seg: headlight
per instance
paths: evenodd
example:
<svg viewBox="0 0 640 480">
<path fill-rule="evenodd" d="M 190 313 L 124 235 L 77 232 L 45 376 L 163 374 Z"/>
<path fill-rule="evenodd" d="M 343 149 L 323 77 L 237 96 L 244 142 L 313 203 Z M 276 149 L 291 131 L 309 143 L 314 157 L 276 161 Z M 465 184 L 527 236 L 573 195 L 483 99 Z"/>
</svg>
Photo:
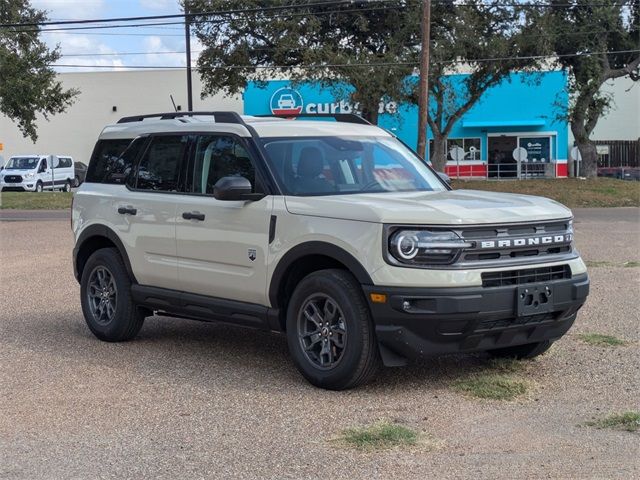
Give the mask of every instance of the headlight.
<svg viewBox="0 0 640 480">
<path fill-rule="evenodd" d="M 407 229 L 398 229 L 390 234 L 388 240 L 388 250 L 392 263 L 418 266 L 445 265 L 453 263 L 463 249 L 472 247 L 471 243 L 465 241 L 452 231 L 419 230 Z"/>
<path fill-rule="evenodd" d="M 34 173 L 26 173 L 22 176 L 26 179 L 31 179 L 35 177 Z"/>
</svg>

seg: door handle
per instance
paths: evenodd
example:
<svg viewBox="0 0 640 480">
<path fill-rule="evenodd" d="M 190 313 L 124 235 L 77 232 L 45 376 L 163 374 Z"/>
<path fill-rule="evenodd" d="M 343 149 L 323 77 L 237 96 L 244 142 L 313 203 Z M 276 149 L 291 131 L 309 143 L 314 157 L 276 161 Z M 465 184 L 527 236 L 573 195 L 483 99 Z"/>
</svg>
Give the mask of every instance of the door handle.
<svg viewBox="0 0 640 480">
<path fill-rule="evenodd" d="M 137 211 L 138 210 L 130 206 L 126 206 L 128 207 L 118 207 L 118 213 L 121 214 L 125 215 L 126 214 L 132 215 L 136 215 Z"/>
<path fill-rule="evenodd" d="M 205 214 L 196 211 L 194 212 L 184 212 L 182 215 L 183 219 L 189 220 L 193 220 L 204 221 L 205 219 Z"/>
</svg>

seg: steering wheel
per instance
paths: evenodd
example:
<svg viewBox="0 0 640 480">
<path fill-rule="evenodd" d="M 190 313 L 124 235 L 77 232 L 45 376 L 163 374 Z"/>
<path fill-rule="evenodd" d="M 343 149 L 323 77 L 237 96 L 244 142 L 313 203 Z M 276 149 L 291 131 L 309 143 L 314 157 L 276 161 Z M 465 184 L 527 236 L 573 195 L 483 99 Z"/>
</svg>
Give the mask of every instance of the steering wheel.
<svg viewBox="0 0 640 480">
<path fill-rule="evenodd" d="M 363 187 L 361 191 L 369 191 L 374 189 L 374 187 L 380 187 L 381 190 L 383 190 L 381 184 L 376 180 L 372 180 Z"/>
</svg>

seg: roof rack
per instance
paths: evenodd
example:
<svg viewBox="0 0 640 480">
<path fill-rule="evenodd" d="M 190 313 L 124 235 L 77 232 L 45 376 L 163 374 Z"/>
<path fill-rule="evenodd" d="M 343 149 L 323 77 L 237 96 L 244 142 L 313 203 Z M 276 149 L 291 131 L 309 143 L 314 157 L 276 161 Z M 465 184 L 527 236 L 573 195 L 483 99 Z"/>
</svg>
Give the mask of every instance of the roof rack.
<svg viewBox="0 0 640 480">
<path fill-rule="evenodd" d="M 182 111 L 178 112 L 174 112 L 150 114 L 131 116 L 124 117 L 118 120 L 117 124 L 139 122 L 147 118 L 154 118 L 158 117 L 161 120 L 175 119 L 179 117 L 208 116 L 213 116 L 216 123 L 231 123 L 244 125 L 245 123 L 242 118 L 237 112 L 229 111 L 212 111 L 208 112 L 186 111 Z"/>
<path fill-rule="evenodd" d="M 352 113 L 333 113 L 323 114 L 302 113 L 300 114 L 276 114 L 256 115 L 252 115 L 256 117 L 269 117 L 290 119 L 301 118 L 333 118 L 335 121 L 349 123 L 365 125 L 373 125 L 368 121 L 359 115 Z"/>
</svg>

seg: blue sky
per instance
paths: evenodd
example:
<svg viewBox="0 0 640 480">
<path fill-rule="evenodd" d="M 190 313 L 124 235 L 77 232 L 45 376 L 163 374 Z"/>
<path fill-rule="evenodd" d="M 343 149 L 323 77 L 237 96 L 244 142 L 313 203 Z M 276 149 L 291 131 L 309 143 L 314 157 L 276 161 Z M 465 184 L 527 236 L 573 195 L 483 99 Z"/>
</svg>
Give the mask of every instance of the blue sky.
<svg viewBox="0 0 640 480">
<path fill-rule="evenodd" d="M 162 52 L 181 52 L 185 51 L 184 36 L 184 27 L 179 25 L 126 28 L 99 30 L 83 30 L 43 33 L 43 39 L 52 47 L 59 43 L 63 57 L 59 60 L 58 64 L 86 65 L 86 68 L 59 68 L 60 71 L 72 71 L 93 70 L 92 66 L 98 65 L 117 68 L 129 65 L 162 66 L 185 66 L 185 54 L 167 54 Z M 182 13 L 178 0 L 32 0 L 32 6 L 48 11 L 49 20 L 66 20 L 172 14 Z M 197 52 L 200 48 L 196 41 L 192 38 L 192 49 Z M 143 53 L 143 55 L 121 55 L 128 52 Z"/>
</svg>

